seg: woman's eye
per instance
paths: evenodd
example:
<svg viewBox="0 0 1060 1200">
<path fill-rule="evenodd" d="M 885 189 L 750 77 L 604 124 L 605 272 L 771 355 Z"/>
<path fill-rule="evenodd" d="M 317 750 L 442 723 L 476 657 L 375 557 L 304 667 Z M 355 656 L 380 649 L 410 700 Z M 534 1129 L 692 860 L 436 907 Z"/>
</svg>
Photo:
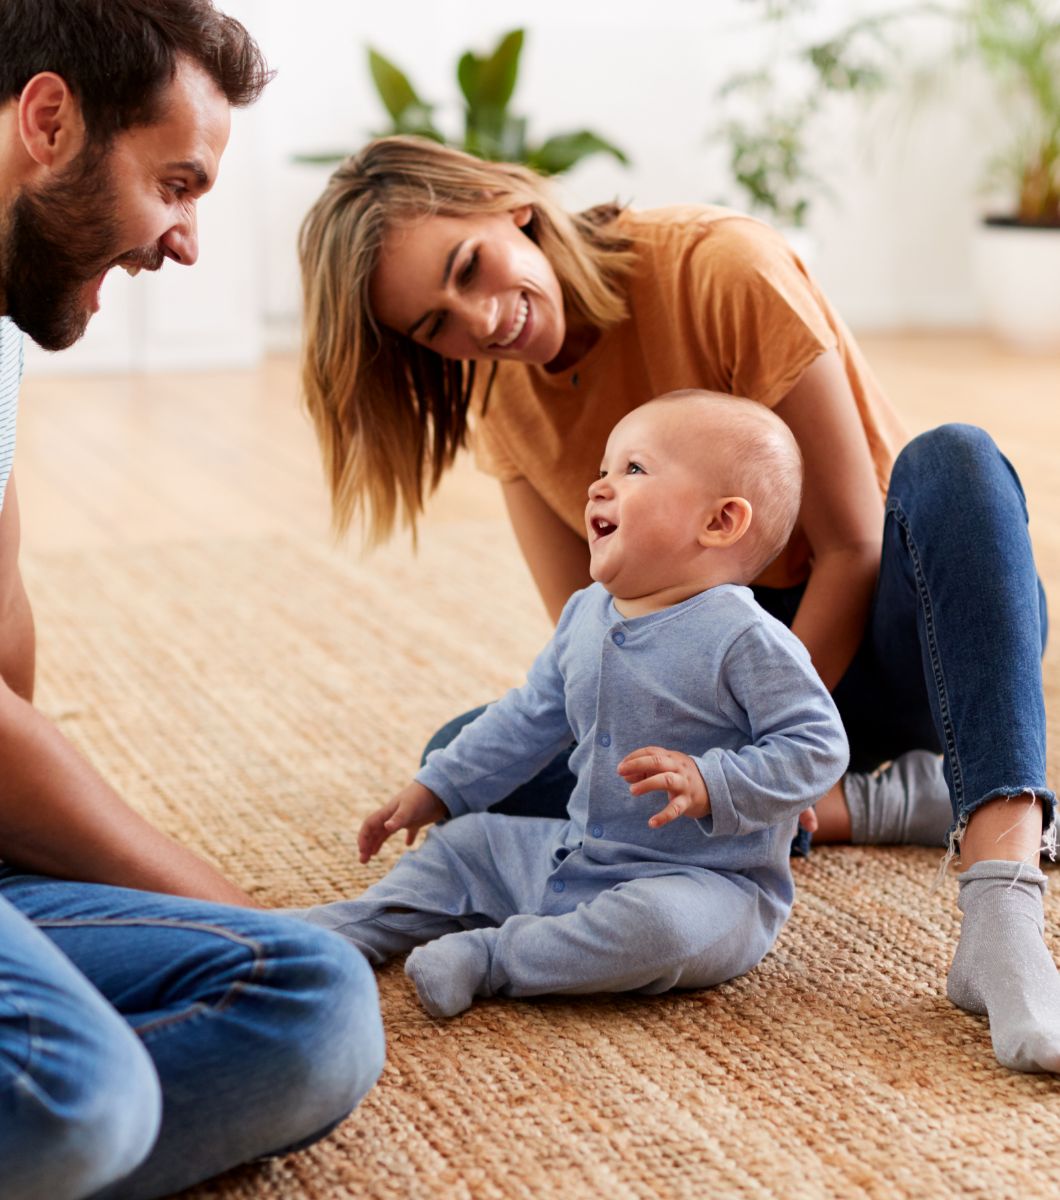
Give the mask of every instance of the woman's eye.
<svg viewBox="0 0 1060 1200">
<path fill-rule="evenodd" d="M 426 336 L 428 341 L 432 340 L 442 329 L 445 323 L 446 317 L 445 312 L 437 315 L 435 319 L 430 326 Z"/>
<path fill-rule="evenodd" d="M 474 276 L 478 263 L 478 252 L 476 249 L 470 256 L 459 276 L 459 281 L 462 286 L 470 283 Z"/>
</svg>

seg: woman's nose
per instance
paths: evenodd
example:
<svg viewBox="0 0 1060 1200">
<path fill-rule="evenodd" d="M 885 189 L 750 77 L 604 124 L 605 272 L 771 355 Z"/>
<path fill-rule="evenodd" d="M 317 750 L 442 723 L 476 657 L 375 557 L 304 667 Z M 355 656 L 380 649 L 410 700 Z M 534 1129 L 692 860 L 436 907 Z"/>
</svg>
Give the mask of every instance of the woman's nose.
<svg viewBox="0 0 1060 1200">
<path fill-rule="evenodd" d="M 498 304 L 497 299 L 489 295 L 482 294 L 465 297 L 465 321 L 468 332 L 473 339 L 479 342 L 487 342 L 497 334 Z"/>
</svg>

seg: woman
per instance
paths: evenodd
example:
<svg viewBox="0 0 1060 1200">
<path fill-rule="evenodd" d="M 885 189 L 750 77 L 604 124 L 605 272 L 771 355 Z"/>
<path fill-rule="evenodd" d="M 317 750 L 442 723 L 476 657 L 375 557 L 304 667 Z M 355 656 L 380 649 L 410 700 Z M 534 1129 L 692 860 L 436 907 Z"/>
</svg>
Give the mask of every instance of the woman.
<svg viewBox="0 0 1060 1200">
<path fill-rule="evenodd" d="M 898 760 L 881 779 L 850 776 L 818 805 L 819 837 L 906 840 L 938 829 L 930 754 L 942 751 L 953 820 L 949 850 L 960 848 L 962 933 L 947 985 L 953 1002 L 988 1016 L 998 1061 L 1017 1070 L 1060 1071 L 1060 979 L 1042 939 L 1044 877 L 1036 866 L 1044 828 L 1052 841 L 1055 796 L 1046 787 L 1041 667 L 1047 620 L 1018 479 L 985 432 L 948 425 L 903 445 L 902 429 L 847 330 L 782 239 L 761 223 L 718 208 L 690 207 L 635 213 L 608 206 L 572 216 L 556 204 L 545 181 L 520 166 L 487 163 L 420 139 L 386 137 L 340 166 L 303 225 L 300 247 L 306 301 L 305 392 L 323 450 L 338 531 L 362 514 L 375 541 L 386 537 L 399 519 L 414 526 L 425 500 L 466 439 L 473 412 L 478 463 L 500 479 L 517 539 L 551 615 L 589 579 L 582 510 L 607 432 L 620 416 L 656 394 L 687 386 L 739 393 L 772 407 L 793 430 L 805 460 L 806 485 L 799 525 L 784 552 L 755 583 L 756 597 L 802 639 L 844 717 L 856 772 Z M 530 799 L 563 790 L 562 764 L 553 764 Z"/>
</svg>

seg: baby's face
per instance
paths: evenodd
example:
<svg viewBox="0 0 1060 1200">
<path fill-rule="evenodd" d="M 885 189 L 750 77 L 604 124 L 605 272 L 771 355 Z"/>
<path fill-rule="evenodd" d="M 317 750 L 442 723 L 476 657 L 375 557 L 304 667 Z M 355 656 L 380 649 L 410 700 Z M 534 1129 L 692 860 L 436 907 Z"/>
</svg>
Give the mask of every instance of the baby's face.
<svg viewBox="0 0 1060 1200">
<path fill-rule="evenodd" d="M 606 446 L 599 479 L 590 486 L 585 518 L 591 556 L 590 574 L 618 599 L 641 600 L 687 583 L 694 564 L 703 556 L 699 538 L 716 498 L 713 494 L 708 447 L 703 446 L 694 422 L 689 422 L 689 408 L 677 401 L 644 405 L 627 416 L 613 429 Z"/>
</svg>

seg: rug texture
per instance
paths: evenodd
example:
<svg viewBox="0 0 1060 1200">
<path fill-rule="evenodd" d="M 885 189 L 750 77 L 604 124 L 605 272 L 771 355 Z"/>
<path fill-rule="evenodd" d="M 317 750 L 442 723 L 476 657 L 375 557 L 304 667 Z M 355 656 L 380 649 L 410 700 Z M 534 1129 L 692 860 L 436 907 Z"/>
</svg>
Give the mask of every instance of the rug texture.
<svg viewBox="0 0 1060 1200">
<path fill-rule="evenodd" d="M 958 927 L 953 879 L 932 890 L 940 854 L 929 849 L 821 849 L 798 865 L 796 910 L 773 952 L 752 974 L 709 992 L 662 997 L 483 1002 L 450 1023 L 428 1018 L 397 963 L 379 973 L 389 1061 L 378 1088 L 333 1135 L 308 1151 L 233 1174 L 184 1194 L 189 1198 L 452 1200 L 695 1197 L 999 1197 L 1060 1194 L 1060 1079 L 1010 1074 L 995 1065 L 984 1020 L 957 1012 L 944 997 L 944 979 Z M 548 634 L 547 623 L 506 531 L 475 521 L 435 528 L 418 558 L 394 548 L 362 562 L 324 547 L 277 540 L 171 545 L 28 559 L 24 569 L 40 627 L 40 705 L 139 810 L 205 855 L 266 904 L 301 905 L 357 893 L 389 867 L 400 851 L 397 837 L 369 867 L 356 864 L 359 820 L 408 779 L 427 736 L 447 718 L 516 684 Z M 1052 740 L 1056 744 L 1058 667 L 1046 669 Z M 1060 875 L 1052 873 L 1047 909 L 1053 931 L 1060 928 Z"/>
</svg>

